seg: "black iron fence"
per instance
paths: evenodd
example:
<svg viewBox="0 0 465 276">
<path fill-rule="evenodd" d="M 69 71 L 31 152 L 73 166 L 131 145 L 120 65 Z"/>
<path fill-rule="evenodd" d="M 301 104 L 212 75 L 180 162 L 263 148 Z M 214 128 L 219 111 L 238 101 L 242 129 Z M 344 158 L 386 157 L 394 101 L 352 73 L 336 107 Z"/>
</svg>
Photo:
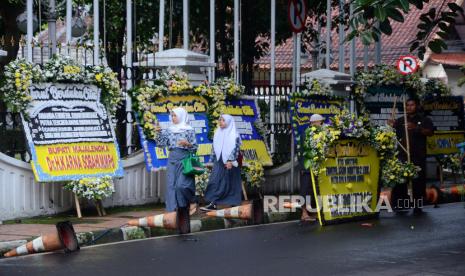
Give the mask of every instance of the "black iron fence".
<svg viewBox="0 0 465 276">
<path fill-rule="evenodd" d="M 292 135 L 289 109 L 289 96 L 292 89 L 288 82 L 280 82 L 285 85 L 268 86 L 266 74 L 258 74 L 264 77 L 247 85 L 245 94 L 256 98 L 261 112 L 262 120 L 268 133 L 267 142 L 272 153 L 275 166 L 290 161 L 290 143 Z M 154 80 L 157 76 L 157 70 L 154 65 L 154 54 L 144 50 L 135 52 L 133 56 L 135 61 L 134 67 L 128 68 L 124 63 L 124 52 L 109 53 L 107 49 L 101 49 L 100 63 L 111 66 L 118 75 L 123 92 L 127 92 L 127 82 L 131 79 L 135 85 L 143 81 Z M 22 128 L 20 115 L 9 112 L 0 101 L 0 151 L 15 158 L 28 162 L 30 158 Z M 121 153 L 122 158 L 141 149 L 140 140 L 134 113 L 126 110 L 126 101 L 117 110 L 113 123 L 115 127 L 117 140 Z M 93 48 L 89 45 L 80 45 L 71 47 L 57 47 L 57 53 L 70 56 L 85 66 L 93 65 Z M 48 45 L 35 45 L 33 57 L 34 63 L 43 64 L 48 60 L 49 54 Z M 25 47 L 21 45 L 18 52 L 18 57 L 24 57 Z M 118 57 L 118 61 L 103 58 L 104 54 L 113 58 Z M 132 133 L 131 140 L 128 139 L 128 127 Z M 218 70 L 216 76 L 225 76 L 222 72 Z M 271 114 L 274 108 L 274 115 Z"/>
</svg>

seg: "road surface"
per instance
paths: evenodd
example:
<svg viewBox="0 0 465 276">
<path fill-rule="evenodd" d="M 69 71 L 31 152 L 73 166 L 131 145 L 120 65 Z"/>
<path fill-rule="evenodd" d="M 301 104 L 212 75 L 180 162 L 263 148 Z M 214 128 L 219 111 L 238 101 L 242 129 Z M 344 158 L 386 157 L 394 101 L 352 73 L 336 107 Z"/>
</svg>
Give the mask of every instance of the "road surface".
<svg viewBox="0 0 465 276">
<path fill-rule="evenodd" d="M 88 247 L 71 254 L 58 253 L 40 254 L 8 259 L 0 259 L 0 275 L 98 275 L 102 276 L 121 275 L 315 275 L 465 275 L 465 209 L 463 203 L 443 205 L 438 209 L 426 208 L 426 214 L 421 216 L 399 215 L 383 213 L 380 219 L 372 221 L 374 227 L 365 227 L 358 222 L 322 227 L 316 224 L 308 226 L 298 226 L 296 222 L 274 224 L 198 233 L 184 236 L 165 237 Z"/>
</svg>

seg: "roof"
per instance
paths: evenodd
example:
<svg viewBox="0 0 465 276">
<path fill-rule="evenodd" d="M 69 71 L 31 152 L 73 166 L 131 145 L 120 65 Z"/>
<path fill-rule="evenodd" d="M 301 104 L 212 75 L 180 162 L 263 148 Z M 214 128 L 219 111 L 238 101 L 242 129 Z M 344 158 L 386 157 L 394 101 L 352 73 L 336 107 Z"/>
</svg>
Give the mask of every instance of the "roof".
<svg viewBox="0 0 465 276">
<path fill-rule="evenodd" d="M 449 53 L 431 54 L 430 58 L 429 60 L 435 63 L 451 66 L 461 66 L 465 65 L 465 52 L 460 52 L 462 53 Z"/>
<path fill-rule="evenodd" d="M 393 32 L 390 36 L 382 34 L 382 63 L 389 64 L 394 64 L 400 55 L 410 54 L 410 47 L 409 42 L 415 38 L 418 31 L 417 26 L 420 22 L 420 15 L 431 8 L 439 8 L 443 2 L 442 0 L 432 0 L 424 4 L 423 10 L 419 10 L 413 7 L 409 14 L 404 16 L 404 22 L 391 21 Z M 276 70 L 290 70 L 292 67 L 292 59 L 293 43 L 292 38 L 288 38 L 285 42 L 276 47 Z M 332 45 L 331 49 L 332 57 L 331 69 L 337 70 L 339 57 L 339 36 L 337 30 L 332 30 Z M 357 67 L 363 67 L 364 47 L 360 39 L 356 39 L 356 63 Z M 260 70 L 270 70 L 270 56 L 268 55 L 256 61 Z M 349 69 L 349 59 L 350 43 L 344 43 L 345 68 Z M 368 50 L 369 58 L 369 66 L 374 66 L 374 45 L 370 45 Z M 310 55 L 307 61 L 302 61 L 301 70 L 307 70 L 311 69 L 312 59 Z M 325 28 L 322 28 L 322 37 L 325 37 L 324 32 Z M 324 61 L 324 53 L 320 58 Z M 449 2 L 456 2 L 453 0 L 445 0 Z"/>
</svg>

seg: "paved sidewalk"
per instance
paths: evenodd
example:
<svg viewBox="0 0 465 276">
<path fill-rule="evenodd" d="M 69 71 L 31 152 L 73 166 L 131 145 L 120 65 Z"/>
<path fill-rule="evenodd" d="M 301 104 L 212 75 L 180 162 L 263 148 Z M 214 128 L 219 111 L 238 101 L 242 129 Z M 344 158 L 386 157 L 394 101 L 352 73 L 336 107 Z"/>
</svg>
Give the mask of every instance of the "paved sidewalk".
<svg viewBox="0 0 465 276">
<path fill-rule="evenodd" d="M 82 232 L 99 231 L 113 228 L 117 228 L 126 223 L 130 219 L 142 217 L 156 214 L 160 214 L 164 212 L 164 209 L 155 209 L 153 210 L 137 211 L 125 212 L 108 215 L 103 217 L 95 216 L 85 216 L 84 219 L 85 223 L 74 222 L 73 225 L 76 233 Z M 0 225 L 0 242 L 5 241 L 22 240 L 27 239 L 51 232 L 55 229 L 55 224 L 23 224 L 19 223 L 17 224 L 12 224 Z M 89 223 L 89 220 L 97 221 L 94 223 Z"/>
</svg>

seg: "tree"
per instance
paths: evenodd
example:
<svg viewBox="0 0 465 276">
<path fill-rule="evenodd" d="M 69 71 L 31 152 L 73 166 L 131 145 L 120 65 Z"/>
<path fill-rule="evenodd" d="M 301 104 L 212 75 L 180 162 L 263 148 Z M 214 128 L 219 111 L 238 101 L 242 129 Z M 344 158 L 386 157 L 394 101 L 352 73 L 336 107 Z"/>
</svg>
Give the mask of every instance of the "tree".
<svg viewBox="0 0 465 276">
<path fill-rule="evenodd" d="M 355 9 L 354 16 L 349 19 L 348 14 L 349 3 L 344 4 L 345 17 L 334 17 L 332 27 L 337 30 L 339 21 L 344 22 L 347 30 L 350 25 L 354 30 L 348 35 L 347 41 L 359 36 L 364 44 L 370 44 L 377 40 L 381 34 L 391 35 L 393 31 L 391 25 L 392 20 L 403 22 L 404 16 L 414 9 L 423 9 L 428 0 L 353 0 Z M 269 49 L 270 27 L 270 0 L 241 1 L 242 26 L 241 45 L 242 80 L 246 84 L 250 83 L 255 60 L 267 54 Z M 416 50 L 421 58 L 429 47 L 435 53 L 447 48 L 443 40 L 455 21 L 454 17 L 463 9 L 450 0 L 444 0 L 439 8 L 433 8 L 424 12 L 420 18 L 421 22 L 418 26 L 418 33 L 411 45 L 411 51 Z M 115 70 L 121 70 L 124 51 L 126 5 L 125 1 L 107 1 L 104 8 L 101 0 L 101 12 L 106 11 L 106 52 L 109 65 Z M 230 64 L 233 54 L 233 0 L 216 0 L 216 24 L 215 28 L 217 40 L 216 62 L 221 63 L 226 74 L 230 74 Z M 134 28 L 136 48 L 151 51 L 156 50 L 156 44 L 152 40 L 158 31 L 158 20 L 159 0 L 146 0 L 142 1 L 133 1 L 135 8 Z M 209 8 L 205 0 L 190 0 L 190 23 L 191 41 L 208 53 L 209 21 Z M 308 11 L 306 29 L 303 34 L 304 47 L 311 48 L 315 46 L 313 42 L 320 36 L 317 25 L 324 26 L 326 21 L 326 0 L 307 0 Z M 0 10 L 4 33 L 18 41 L 20 34 L 15 21 L 16 17 L 23 9 L 20 0 L 8 0 Z M 287 21 L 287 0 L 277 0 L 276 34 L 277 44 L 292 36 Z M 174 2 L 172 46 L 176 44 L 177 35 L 182 33 L 181 0 L 170 0 Z M 7 48 L 9 57 L 3 60 L 3 64 L 15 57 L 18 48 L 17 44 Z M 74 0 L 75 4 L 92 6 L 92 0 Z M 100 16 L 100 34 L 103 42 L 103 16 Z M 339 0 L 331 0 L 332 7 L 336 8 L 340 4 Z M 168 18 L 165 22 L 165 34 L 168 34 Z M 169 14 L 170 8 L 167 4 L 165 14 Z M 433 37 L 436 33 L 440 37 Z"/>
<path fill-rule="evenodd" d="M 361 37 L 362 42 L 366 45 L 378 40 L 381 34 L 391 35 L 393 31 L 391 25 L 392 21 L 404 22 L 404 14 L 408 14 L 413 9 L 423 10 L 424 4 L 429 2 L 429 0 L 354 0 L 355 11 L 350 23 L 354 30 L 348 37 L 348 40 L 352 39 L 357 36 Z M 455 22 L 455 17 L 464 10 L 454 2 L 448 0 L 444 0 L 438 8 L 434 7 L 423 13 L 420 17 L 421 22 L 418 26 L 418 32 L 415 39 L 411 43 L 411 51 L 417 51 L 420 58 L 423 58 L 427 48 L 436 53 L 439 53 L 448 47 L 443 40 L 447 38 L 448 33 Z M 437 38 L 433 37 L 436 33 L 439 37 Z"/>
<path fill-rule="evenodd" d="M 16 18 L 20 13 L 24 11 L 21 4 L 16 0 L 10 0 L 2 4 L 2 8 L 0 10 L 0 18 L 1 22 L 0 35 L 3 39 L 3 41 L 0 41 L 0 48 L 8 52 L 8 56 L 0 59 L 0 73 L 2 73 L 5 65 L 9 63 L 12 59 L 16 58 L 17 53 L 19 48 L 19 42 L 21 35 L 16 23 Z"/>
</svg>

